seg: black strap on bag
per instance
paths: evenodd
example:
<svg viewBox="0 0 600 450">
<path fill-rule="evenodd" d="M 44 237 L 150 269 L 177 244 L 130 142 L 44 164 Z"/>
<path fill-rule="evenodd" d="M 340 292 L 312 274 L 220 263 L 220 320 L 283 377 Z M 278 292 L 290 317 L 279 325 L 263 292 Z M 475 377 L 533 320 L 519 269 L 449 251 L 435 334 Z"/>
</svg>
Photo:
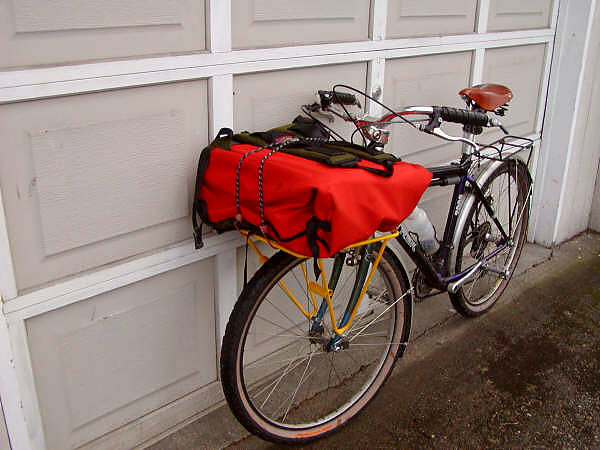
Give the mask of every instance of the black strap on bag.
<svg viewBox="0 0 600 450">
<path fill-rule="evenodd" d="M 331 232 L 331 222 L 321 220 L 316 217 L 312 217 L 306 224 L 306 229 L 307 241 L 312 252 L 313 256 L 313 269 L 317 280 L 321 272 L 317 262 L 319 257 L 319 248 L 317 242 L 320 242 L 329 252 L 329 247 L 326 241 L 320 238 L 317 233 L 320 228 L 327 232 Z"/>
<path fill-rule="evenodd" d="M 199 192 L 205 172 L 208 167 L 210 156 L 210 152 L 214 147 L 230 149 L 233 132 L 230 128 L 222 128 L 213 142 L 202 151 L 199 159 L 194 194 L 194 199 L 192 207 L 192 214 L 193 236 L 196 249 L 201 249 L 204 245 L 202 237 L 202 228 L 203 222 L 208 222 L 207 215 L 205 209 L 205 205 L 202 205 L 198 197 Z M 202 220 L 198 225 L 197 215 L 200 215 Z"/>
</svg>

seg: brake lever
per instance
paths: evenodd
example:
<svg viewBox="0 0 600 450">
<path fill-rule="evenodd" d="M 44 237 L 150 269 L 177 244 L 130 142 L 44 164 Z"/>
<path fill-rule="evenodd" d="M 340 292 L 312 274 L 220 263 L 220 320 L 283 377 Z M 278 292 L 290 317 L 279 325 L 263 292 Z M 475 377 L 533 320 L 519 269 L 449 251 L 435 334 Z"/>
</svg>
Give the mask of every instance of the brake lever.
<svg viewBox="0 0 600 450">
<path fill-rule="evenodd" d="M 438 126 L 431 129 L 432 130 L 428 129 L 426 125 L 418 124 L 418 128 L 422 131 L 426 132 L 426 133 L 434 135 L 447 141 L 454 142 L 462 142 L 467 144 L 471 146 L 475 151 L 479 151 L 479 145 L 473 141 L 463 137 L 451 136 L 447 134 Z"/>
</svg>

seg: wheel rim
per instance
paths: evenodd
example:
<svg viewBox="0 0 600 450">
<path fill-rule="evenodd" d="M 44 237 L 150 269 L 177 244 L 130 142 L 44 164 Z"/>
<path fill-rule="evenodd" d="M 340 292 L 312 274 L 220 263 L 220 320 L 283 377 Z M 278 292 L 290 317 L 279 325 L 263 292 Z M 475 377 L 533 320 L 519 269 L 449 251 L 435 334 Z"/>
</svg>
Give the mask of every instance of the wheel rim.
<svg viewBox="0 0 600 450">
<path fill-rule="evenodd" d="M 494 270 L 482 269 L 469 281 L 462 287 L 462 295 L 466 303 L 474 307 L 480 307 L 495 299 L 507 281 L 498 271 L 508 272 L 510 277 L 516 263 L 516 256 L 521 247 L 524 236 L 524 218 L 527 214 L 526 203 L 528 197 L 521 187 L 524 180 L 519 180 L 519 164 L 515 164 L 502 171 L 492 178 L 486 188 L 485 193 L 486 198 L 491 201 L 495 214 L 510 238 L 510 245 L 487 262 Z M 457 272 L 476 263 L 497 249 L 494 241 L 500 237 L 499 231 L 489 214 L 481 203 L 477 202 L 474 211 L 468 221 L 466 234 L 461 245 L 457 267 Z M 485 234 L 491 235 L 486 239 Z"/>
<path fill-rule="evenodd" d="M 351 327 L 344 335 L 349 347 L 336 352 L 327 351 L 327 344 L 334 335 L 328 314 L 324 319 L 322 334 L 309 336 L 310 322 L 289 299 L 279 284 L 281 279 L 310 312 L 310 298 L 306 291 L 304 277 L 299 260 L 293 261 L 265 291 L 255 306 L 245 327 L 237 364 L 239 387 L 248 412 L 263 427 L 276 435 L 284 431 L 303 437 L 302 430 L 319 429 L 325 432 L 334 425 L 328 426 L 332 421 L 342 422 L 353 415 L 372 397 L 384 380 L 402 344 L 404 312 L 400 286 L 386 260 L 383 257 Z M 352 287 L 356 269 L 345 264 L 333 297 L 336 318 L 340 317 Z M 326 264 L 326 272 L 331 264 Z"/>
</svg>

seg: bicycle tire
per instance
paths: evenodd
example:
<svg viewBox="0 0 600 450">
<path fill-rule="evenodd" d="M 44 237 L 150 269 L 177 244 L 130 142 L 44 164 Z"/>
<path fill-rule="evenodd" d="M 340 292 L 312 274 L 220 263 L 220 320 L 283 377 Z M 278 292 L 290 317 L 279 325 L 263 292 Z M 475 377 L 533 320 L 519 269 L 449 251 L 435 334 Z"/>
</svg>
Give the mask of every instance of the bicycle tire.
<svg viewBox="0 0 600 450">
<path fill-rule="evenodd" d="M 493 270 L 482 268 L 471 280 L 467 282 L 455 293 L 448 292 L 452 303 L 459 313 L 467 317 L 476 317 L 488 311 L 503 293 L 513 274 L 526 239 L 529 216 L 530 190 L 531 181 L 529 173 L 524 163 L 516 159 L 510 159 L 501 163 L 484 182 L 482 190 L 486 198 L 491 204 L 496 216 L 511 239 L 511 245 L 487 262 Z M 463 228 L 456 233 L 461 233 L 454 257 L 454 273 L 459 273 L 474 263 L 490 255 L 498 247 L 492 242 L 500 237 L 500 232 L 481 202 L 477 197 L 467 213 L 467 219 Z"/>
<path fill-rule="evenodd" d="M 349 346 L 336 352 L 326 352 L 324 343 L 333 333 L 326 323 L 330 320 L 327 313 L 324 319 L 324 338 L 318 337 L 314 344 L 307 332 L 311 322 L 304 317 L 297 322 L 298 315 L 291 316 L 294 311 L 300 312 L 291 300 L 274 302 L 281 296 L 280 280 L 295 288 L 294 272 L 304 260 L 280 251 L 267 261 L 256 273 L 241 294 L 230 317 L 223 340 L 220 365 L 223 390 L 227 401 L 236 418 L 248 431 L 270 442 L 293 444 L 308 442 L 335 432 L 364 408 L 382 386 L 392 370 L 395 362 L 403 353 L 409 337 L 412 312 L 412 301 L 407 277 L 397 258 L 390 249 L 386 249 L 349 332 Z M 351 280 L 353 269 L 345 263 L 340 282 L 344 276 Z M 347 289 L 338 283 L 333 300 L 339 292 L 342 298 Z M 269 336 L 269 327 L 278 332 L 279 336 Z M 379 357 L 372 357 L 378 349 L 382 351 Z M 261 342 L 256 336 L 266 336 Z M 326 272 L 330 264 L 325 264 Z"/>
</svg>

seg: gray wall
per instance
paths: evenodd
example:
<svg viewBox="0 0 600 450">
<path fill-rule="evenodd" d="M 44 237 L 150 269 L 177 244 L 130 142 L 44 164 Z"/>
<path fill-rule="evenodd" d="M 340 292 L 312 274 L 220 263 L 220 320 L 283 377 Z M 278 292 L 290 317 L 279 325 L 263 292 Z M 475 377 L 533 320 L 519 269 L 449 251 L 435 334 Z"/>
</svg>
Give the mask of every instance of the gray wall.
<svg viewBox="0 0 600 450">
<path fill-rule="evenodd" d="M 171 0 L 151 3 L 140 0 L 109 1 L 95 0 L 74 3 L 69 0 L 58 0 L 50 3 L 33 0 L 15 0 L 0 2 L 0 55 L 0 68 L 30 66 L 44 64 L 69 63 L 106 58 L 116 58 L 176 52 L 200 51 L 206 49 L 205 28 L 205 2 L 190 0 Z"/>
<path fill-rule="evenodd" d="M 315 90 L 340 81 L 367 90 L 378 66 L 383 68 L 384 101 L 396 106 L 420 103 L 461 105 L 457 92 L 472 83 L 478 69 L 484 80 L 511 86 L 516 96 L 507 124 L 516 133 L 539 133 L 536 120 L 543 82 L 547 44 L 551 39 L 551 0 L 490 1 L 489 30 L 539 30 L 538 42 L 532 44 L 529 36 L 512 34 L 509 46 L 497 35 L 494 42 L 479 40 L 476 47 L 479 1 L 390 0 L 383 43 L 371 41 L 374 0 L 337 2 L 277 0 L 231 1 L 231 48 L 211 52 L 211 40 L 229 28 L 210 29 L 211 13 L 205 1 L 177 0 L 150 3 L 139 0 L 74 2 L 70 1 L 0 0 L 0 73 L 6 81 L 16 72 L 21 79 L 10 90 L 18 96 L 34 78 L 36 94 L 0 104 L 0 185 L 14 271 L 17 295 L 5 301 L 19 370 L 23 409 L 32 442 L 52 448 L 132 448 L 222 401 L 217 370 L 220 337 L 218 328 L 219 256 L 192 260 L 190 216 L 197 157 L 207 143 L 214 118 L 230 108 L 232 118 L 224 120 L 236 130 L 261 130 L 290 121 L 299 112 L 298 105 L 311 101 Z M 399 127 L 393 133 L 391 150 L 407 160 L 432 165 L 456 158 L 459 147 Z M 430 191 L 421 202 L 441 232 L 443 210 L 449 189 Z M 214 96 L 216 76 L 230 81 L 233 95 Z M 236 265 L 227 281 L 239 289 L 243 264 L 241 250 Z M 102 282 L 89 282 L 98 273 L 109 274 Z M 74 90 L 46 95 L 58 86 Z M 123 82 L 123 86 L 103 85 L 107 80 Z M 110 74 L 114 67 L 126 67 L 121 74 Z M 476 53 L 484 58 L 476 68 Z M 87 90 L 88 83 L 102 85 Z"/>
</svg>

